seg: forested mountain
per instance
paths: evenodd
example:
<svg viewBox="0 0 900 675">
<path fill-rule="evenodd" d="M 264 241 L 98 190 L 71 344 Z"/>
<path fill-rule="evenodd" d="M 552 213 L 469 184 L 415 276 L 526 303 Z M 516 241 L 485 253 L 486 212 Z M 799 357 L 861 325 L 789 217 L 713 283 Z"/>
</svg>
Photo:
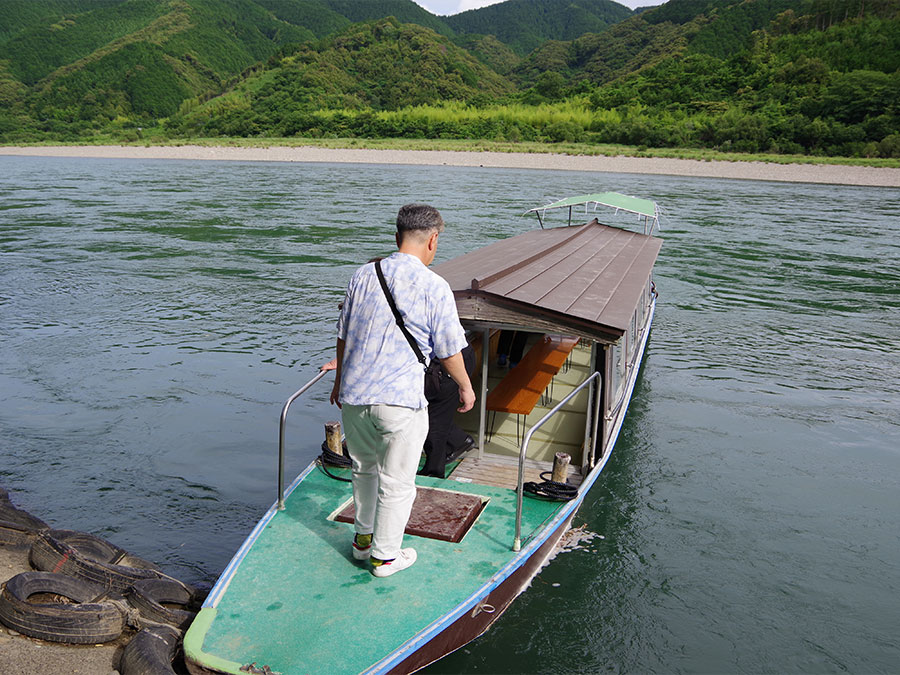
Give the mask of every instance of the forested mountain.
<svg viewBox="0 0 900 675">
<path fill-rule="evenodd" d="M 438 33 L 448 35 L 452 34 L 452 30 L 443 19 L 432 14 L 411 0 L 317 0 L 353 22 L 368 21 L 392 17 L 403 23 L 413 23 L 429 28 Z"/>
<path fill-rule="evenodd" d="M 747 48 L 754 31 L 764 28 L 782 12 L 801 5 L 795 0 L 755 0 L 751 2 L 735 2 L 731 0 L 675 0 L 618 23 L 601 34 L 587 34 L 569 42 L 548 41 L 531 53 L 514 72 L 521 81 L 533 81 L 537 75 L 549 70 L 561 73 L 568 78 L 602 84 L 649 66 L 690 53 L 703 53 L 723 59 Z"/>
<path fill-rule="evenodd" d="M 47 120 L 85 120 L 137 116 L 157 118 L 173 114 L 184 99 L 222 92 L 242 70 L 268 59 L 283 45 L 303 43 L 348 29 L 353 23 L 393 16 L 399 21 L 427 27 L 442 35 L 457 36 L 463 44 L 475 46 L 475 55 L 501 72 L 508 72 L 518 60 L 508 47 L 492 36 L 467 38 L 411 0 L 4 0 L 0 24 L 0 102 L 12 102 L 8 110 L 0 112 L 0 125 L 9 126 L 9 113 L 28 107 L 33 115 Z M 606 0 L 590 0 L 621 8 L 627 16 L 631 12 Z"/>
<path fill-rule="evenodd" d="M 460 34 L 493 35 L 522 56 L 548 40 L 570 40 L 587 33 L 598 33 L 610 26 L 631 16 L 633 11 L 611 0 L 509 0 L 500 3 L 446 17 L 447 24 Z"/>
<path fill-rule="evenodd" d="M 900 3 L 893 0 L 809 0 L 777 14 L 764 29 L 750 33 L 736 52 L 702 39 L 703 27 L 688 40 L 680 57 L 661 60 L 651 67 L 641 69 L 593 91 L 590 96 L 594 109 L 637 112 L 614 134 L 619 142 L 636 142 L 648 145 L 697 145 L 749 152 L 759 151 L 859 156 L 900 156 Z M 732 22 L 744 20 L 747 15 L 737 12 L 711 12 L 706 19 L 706 27 L 730 17 Z"/>
<path fill-rule="evenodd" d="M 512 93 L 512 85 L 448 39 L 426 28 L 389 18 L 378 21 L 359 23 L 333 37 L 284 50 L 264 67 L 252 73 L 228 94 L 205 103 L 189 101 L 169 126 L 173 129 L 211 134 L 250 135 L 271 129 L 280 135 L 292 135 L 316 125 L 311 115 L 320 110 L 363 109 L 388 110 L 449 101 L 491 100 Z"/>
<path fill-rule="evenodd" d="M 21 31 L 36 25 L 54 23 L 63 15 L 80 13 L 113 5 L 120 4 L 123 0 L 46 0 L 39 2 L 31 0 L 4 0 L 3 11 L 0 15 L 0 42 L 4 41 Z"/>
<path fill-rule="evenodd" d="M 423 137 L 615 143 L 653 147 L 706 147 L 724 150 L 900 157 L 900 0 L 674 0 L 638 13 L 606 0 L 511 0 L 453 17 L 435 17 L 410 0 L 4 0 L 0 22 L 0 142 L 85 139 L 95 135 L 174 135 Z M 529 40 L 538 45 L 528 53 L 518 53 Z"/>
<path fill-rule="evenodd" d="M 132 114 L 159 117 L 175 112 L 183 99 L 220 88 L 227 79 L 274 53 L 282 44 L 315 38 L 308 29 L 281 21 L 252 0 L 121 0 L 117 2 L 62 2 L 54 0 L 50 4 L 66 9 L 88 8 L 82 12 L 46 15 L 0 44 L 0 76 L 31 88 L 29 102 L 35 114 L 42 117 L 88 119 Z M 43 0 L 31 0 L 37 6 Z"/>
</svg>

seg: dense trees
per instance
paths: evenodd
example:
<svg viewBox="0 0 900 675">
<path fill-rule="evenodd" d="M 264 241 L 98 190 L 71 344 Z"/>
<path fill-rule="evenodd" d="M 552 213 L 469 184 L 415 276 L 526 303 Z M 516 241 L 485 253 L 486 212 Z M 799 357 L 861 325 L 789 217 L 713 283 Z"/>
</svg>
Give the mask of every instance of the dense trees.
<svg viewBox="0 0 900 675">
<path fill-rule="evenodd" d="M 45 10 L 41 18 L 0 19 L 0 142 L 41 139 L 74 140 L 102 132 L 136 140 L 139 127 L 156 127 L 171 136 L 458 138 L 509 141 L 616 143 L 642 147 L 707 148 L 740 152 L 794 153 L 900 158 L 900 3 L 893 0 L 674 0 L 598 32 L 565 39 L 567 12 L 591 12 L 595 20 L 608 5 L 604 0 L 571 0 L 540 28 L 554 36 L 522 59 L 500 35 L 453 34 L 452 24 L 424 12 L 437 30 L 387 17 L 353 24 L 352 20 L 391 10 L 413 19 L 425 11 L 409 0 L 165 0 L 29 0 Z M 494 6 L 505 18 L 534 22 L 535 11 L 556 6 L 555 1 L 517 0 Z M 458 16 L 491 30 L 497 16 L 479 11 Z M 39 54 L 41 45 L 57 33 L 63 37 Z"/>
<path fill-rule="evenodd" d="M 538 47 L 548 39 L 572 40 L 586 33 L 599 33 L 608 27 L 629 17 L 632 12 L 619 3 L 608 0 L 510 0 L 481 9 L 463 12 L 446 18 L 446 23 L 460 34 L 494 35 L 514 50 L 523 55 Z"/>
</svg>

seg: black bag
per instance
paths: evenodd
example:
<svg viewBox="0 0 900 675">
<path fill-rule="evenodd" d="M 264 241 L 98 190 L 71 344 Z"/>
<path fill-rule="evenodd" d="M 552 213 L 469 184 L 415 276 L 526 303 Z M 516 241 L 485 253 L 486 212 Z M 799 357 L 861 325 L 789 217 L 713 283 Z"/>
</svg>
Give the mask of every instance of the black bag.
<svg viewBox="0 0 900 675">
<path fill-rule="evenodd" d="M 395 319 L 395 321 L 413 350 L 419 362 L 425 367 L 424 376 L 424 392 L 427 399 L 431 400 L 438 396 L 440 392 L 443 373 L 440 361 L 435 358 L 426 367 L 426 359 L 416 341 L 406 328 L 401 315 L 388 288 L 381 266 L 381 260 L 376 260 L 375 265 L 376 273 L 384 293 Z"/>
<path fill-rule="evenodd" d="M 429 364 L 425 372 L 424 392 L 427 400 L 431 401 L 438 397 L 440 393 L 443 376 L 443 370 L 440 361 L 435 358 Z"/>
</svg>

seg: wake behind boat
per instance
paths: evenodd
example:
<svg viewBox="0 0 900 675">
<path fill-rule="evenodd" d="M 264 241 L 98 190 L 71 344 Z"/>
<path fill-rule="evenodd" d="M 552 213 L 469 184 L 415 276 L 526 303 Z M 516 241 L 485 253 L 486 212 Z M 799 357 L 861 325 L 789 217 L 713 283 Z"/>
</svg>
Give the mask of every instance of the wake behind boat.
<svg viewBox="0 0 900 675">
<path fill-rule="evenodd" d="M 348 469 L 313 462 L 284 490 L 281 468 L 277 500 L 243 544 L 214 587 L 184 639 L 185 658 L 191 673 L 411 673 L 468 643 L 490 627 L 545 563 L 609 459 L 625 415 L 649 335 L 657 297 L 651 273 L 662 242 L 652 234 L 659 221 L 655 203 L 611 192 L 571 198 L 536 208 L 541 228 L 490 245 L 434 267 L 453 288 L 459 316 L 478 357 L 473 385 L 479 394 L 475 414 L 462 415 L 457 422 L 477 440 L 475 448 L 450 466 L 447 478 L 416 477 L 418 493 L 405 538 L 418 551 L 419 563 L 392 577 L 377 579 L 351 556 L 350 543 L 353 535 L 352 492 Z M 570 225 L 577 210 L 603 207 L 640 218 L 642 233 L 602 224 L 595 219 L 582 225 Z M 498 348 L 515 332 L 522 356 L 514 368 L 498 366 Z M 569 226 L 544 229 L 546 213 L 567 208 Z M 283 463 L 284 421 L 291 403 L 326 375 L 324 371 L 288 400 L 282 414 L 280 468 Z"/>
</svg>

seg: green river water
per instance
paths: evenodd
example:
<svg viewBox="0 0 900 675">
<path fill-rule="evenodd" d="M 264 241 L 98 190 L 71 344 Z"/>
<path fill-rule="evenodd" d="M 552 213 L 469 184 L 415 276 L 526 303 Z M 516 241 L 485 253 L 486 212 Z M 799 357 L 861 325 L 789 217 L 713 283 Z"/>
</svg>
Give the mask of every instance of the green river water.
<svg viewBox="0 0 900 675">
<path fill-rule="evenodd" d="M 665 211 L 656 280 L 660 298 L 645 362 L 619 442 L 603 475 L 574 521 L 595 537 L 556 558 L 485 636 L 428 669 L 434 673 L 898 673 L 900 661 L 900 190 L 616 174 L 459 168 L 0 157 L 0 481 L 17 503 L 55 526 L 96 533 L 188 581 L 211 584 L 276 496 L 277 420 L 283 401 L 332 356 L 337 305 L 354 266 L 392 248 L 392 221 L 400 204 L 426 200 L 441 209 L 449 226 L 441 239 L 438 261 L 538 225 L 521 213 L 552 198 L 611 189 L 657 200 Z M 295 406 L 288 428 L 288 474 L 294 476 L 318 453 L 323 422 L 336 416 L 326 402 L 330 385 L 321 384 Z"/>
</svg>

